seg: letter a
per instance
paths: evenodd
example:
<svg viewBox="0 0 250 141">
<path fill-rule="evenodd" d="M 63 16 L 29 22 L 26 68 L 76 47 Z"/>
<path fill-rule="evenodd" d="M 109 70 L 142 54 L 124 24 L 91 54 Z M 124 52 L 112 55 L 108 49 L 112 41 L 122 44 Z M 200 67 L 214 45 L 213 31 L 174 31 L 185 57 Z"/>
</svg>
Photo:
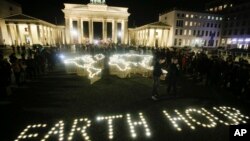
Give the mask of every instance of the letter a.
<svg viewBox="0 0 250 141">
<path fill-rule="evenodd" d="M 236 129 L 235 134 L 234 132 L 234 136 L 241 136 L 239 129 Z"/>
</svg>

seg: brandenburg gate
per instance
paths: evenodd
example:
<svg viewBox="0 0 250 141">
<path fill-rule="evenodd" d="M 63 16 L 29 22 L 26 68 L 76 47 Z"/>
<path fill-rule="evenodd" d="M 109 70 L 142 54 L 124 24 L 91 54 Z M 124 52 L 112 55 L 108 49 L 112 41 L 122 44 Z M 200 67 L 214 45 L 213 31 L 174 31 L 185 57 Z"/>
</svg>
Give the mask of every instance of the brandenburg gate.
<svg viewBox="0 0 250 141">
<path fill-rule="evenodd" d="M 121 40 L 122 45 L 123 44 L 127 44 L 128 42 L 128 18 L 130 14 L 129 12 L 128 14 L 128 8 L 122 7 L 115 7 L 106 5 L 106 4 L 105 0 L 90 0 L 90 4 L 70 4 L 66 3 L 64 4 L 65 8 L 61 11 L 63 11 L 65 16 L 66 36 L 66 43 L 69 44 L 83 44 L 88 43 L 93 44 L 95 40 L 99 40 L 98 39 L 94 39 L 94 34 L 95 30 L 94 27 L 94 23 L 97 22 L 102 23 L 102 39 L 99 39 L 103 42 L 108 42 L 107 32 L 108 32 L 107 24 L 112 24 L 112 35 L 111 39 L 110 39 L 112 43 L 118 43 L 118 36 Z M 120 25 L 120 29 L 118 32 L 118 25 Z"/>
</svg>

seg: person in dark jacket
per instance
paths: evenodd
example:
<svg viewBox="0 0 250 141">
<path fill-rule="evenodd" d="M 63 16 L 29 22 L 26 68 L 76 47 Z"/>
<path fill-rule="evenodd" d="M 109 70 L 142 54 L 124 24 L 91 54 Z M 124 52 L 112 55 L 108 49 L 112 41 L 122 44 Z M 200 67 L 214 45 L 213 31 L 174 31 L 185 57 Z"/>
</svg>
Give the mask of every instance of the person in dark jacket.
<svg viewBox="0 0 250 141">
<path fill-rule="evenodd" d="M 174 95 L 178 94 L 177 93 L 176 87 L 177 79 L 178 75 L 179 75 L 178 60 L 179 59 L 173 58 L 171 59 L 171 63 L 168 67 L 167 82 L 168 82 L 167 85 L 168 83 L 167 90 L 167 94 L 169 94 L 171 89 L 173 89 Z"/>
<path fill-rule="evenodd" d="M 6 88 L 10 85 L 11 79 L 11 67 L 9 63 L 5 60 L 4 61 L 3 53 L 0 52 L 0 100 L 5 99 L 7 97 L 7 93 Z"/>
<path fill-rule="evenodd" d="M 158 59 L 157 58 L 153 68 L 153 84 L 152 99 L 154 100 L 158 100 L 159 95 L 158 90 L 160 83 L 160 77 L 163 73 L 162 70 L 162 66 L 165 62 L 165 58 L 161 57 Z"/>
</svg>

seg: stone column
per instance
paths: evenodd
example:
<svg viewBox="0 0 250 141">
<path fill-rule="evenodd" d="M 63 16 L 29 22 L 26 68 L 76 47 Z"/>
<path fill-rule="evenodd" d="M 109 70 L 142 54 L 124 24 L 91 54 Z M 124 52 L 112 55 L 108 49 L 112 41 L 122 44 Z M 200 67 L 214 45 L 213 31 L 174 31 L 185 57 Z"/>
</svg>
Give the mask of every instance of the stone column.
<svg viewBox="0 0 250 141">
<path fill-rule="evenodd" d="M 7 28 L 8 36 L 11 40 L 12 45 L 15 45 L 15 43 L 12 36 L 10 26 L 9 24 L 6 24 Z M 6 41 L 3 43 L 6 44 Z M 1 33 L 0 32 L 0 34 L 1 34 Z"/>
<path fill-rule="evenodd" d="M 43 45 L 45 45 L 47 40 L 47 38 L 45 32 L 45 28 L 42 24 L 43 36 Z M 45 39 L 46 37 L 46 41 Z"/>
<path fill-rule="evenodd" d="M 47 38 L 47 42 L 50 46 L 51 43 L 50 42 L 50 32 L 49 27 L 46 26 Z"/>
<path fill-rule="evenodd" d="M 31 30 L 32 32 L 31 25 L 32 24 L 28 24 L 29 35 L 31 40 L 30 39 L 30 44 L 34 44 L 34 40 L 32 34 Z"/>
<path fill-rule="evenodd" d="M 92 45 L 93 41 L 93 20 L 91 19 L 89 19 L 89 41 Z"/>
<path fill-rule="evenodd" d="M 66 28 L 65 29 L 65 34 L 66 38 L 65 41 L 66 39 L 66 44 L 70 44 L 70 37 L 71 39 L 70 34 L 70 19 L 69 18 L 65 18 L 65 24 Z"/>
<path fill-rule="evenodd" d="M 103 28 L 102 34 L 103 32 L 103 41 L 106 42 L 107 42 L 107 23 L 106 19 L 103 19 L 103 24 L 102 22 L 103 27 L 102 30 Z"/>
<path fill-rule="evenodd" d="M 125 21 L 123 20 L 121 24 L 121 43 L 124 44 L 125 44 L 126 40 L 125 42 L 126 38 L 125 31 L 126 33 L 125 25 Z"/>
<path fill-rule="evenodd" d="M 82 35 L 82 28 L 81 23 L 82 25 L 81 19 L 78 19 L 77 24 L 78 22 L 77 26 L 78 36 L 77 34 L 78 38 L 78 43 L 81 44 L 82 42 L 81 43 Z"/>
<path fill-rule="evenodd" d="M 80 33 L 81 37 L 80 38 L 80 43 L 83 43 L 84 33 L 83 21 L 84 20 L 80 19 L 80 31 L 81 29 Z"/>
<path fill-rule="evenodd" d="M 16 28 L 17 36 L 18 44 L 21 45 L 22 45 L 22 39 L 20 35 L 20 32 L 18 24 L 16 24 Z"/>
<path fill-rule="evenodd" d="M 40 40 L 41 35 L 40 37 L 41 32 L 40 34 L 40 29 L 39 25 L 36 25 L 37 29 L 37 33 L 38 41 L 40 41 Z"/>
<path fill-rule="evenodd" d="M 112 22 L 112 39 L 113 43 L 117 43 L 117 22 L 118 21 L 114 20 Z"/>
</svg>

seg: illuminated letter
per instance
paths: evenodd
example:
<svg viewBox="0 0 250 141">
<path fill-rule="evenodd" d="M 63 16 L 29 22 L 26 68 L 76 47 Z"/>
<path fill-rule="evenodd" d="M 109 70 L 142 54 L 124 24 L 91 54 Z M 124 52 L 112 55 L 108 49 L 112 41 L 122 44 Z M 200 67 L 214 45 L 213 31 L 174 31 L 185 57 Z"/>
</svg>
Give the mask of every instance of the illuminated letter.
<svg viewBox="0 0 250 141">
<path fill-rule="evenodd" d="M 55 126 L 51 128 L 51 129 L 44 137 L 41 141 L 45 141 L 52 135 L 58 135 L 59 139 L 59 141 L 63 141 L 64 139 L 64 125 L 63 121 L 59 121 L 58 123 L 54 125 Z"/>
<path fill-rule="evenodd" d="M 85 118 L 86 119 L 75 119 L 71 129 L 71 133 L 70 131 L 68 138 L 68 141 L 71 141 L 72 140 L 75 133 L 76 132 L 80 132 L 85 140 L 88 140 L 86 141 L 90 140 L 90 137 L 87 135 L 86 130 L 87 128 L 91 126 L 91 121 L 89 119 Z M 86 123 L 81 125 L 81 126 L 77 124 L 79 124 L 80 123 Z"/>
<path fill-rule="evenodd" d="M 185 112 L 189 119 L 191 120 L 198 125 L 205 127 L 212 128 L 210 127 L 215 127 L 216 126 L 216 122 L 214 122 L 214 120 L 208 115 L 204 112 L 200 110 L 192 109 L 187 109 Z M 194 112 L 200 115 L 201 115 L 209 120 L 211 124 L 205 124 L 198 121 L 193 118 L 190 114 L 191 112 L 195 113 Z"/>
<path fill-rule="evenodd" d="M 34 125 L 29 125 L 23 130 L 15 141 L 18 141 L 22 139 L 32 138 L 36 138 L 38 135 L 38 133 L 28 134 L 26 136 L 26 133 L 31 129 L 40 128 L 44 128 L 48 125 L 44 124 L 38 124 Z"/>
<path fill-rule="evenodd" d="M 213 109 L 226 117 L 232 121 L 234 122 L 232 123 L 225 122 L 221 120 L 219 120 L 219 122 L 224 124 L 228 126 L 231 125 L 237 125 L 241 123 L 239 122 L 244 123 L 248 123 L 242 119 L 244 118 L 245 119 L 249 119 L 249 117 L 242 115 L 239 110 L 235 109 L 236 108 L 226 107 L 218 107 L 220 108 L 213 107 Z"/>
<path fill-rule="evenodd" d="M 108 127 L 109 135 L 109 139 L 113 139 L 113 120 L 116 119 L 124 117 L 121 115 L 115 115 L 117 116 L 113 116 L 101 117 L 97 117 L 97 120 L 100 121 L 107 120 L 108 122 Z"/>
<path fill-rule="evenodd" d="M 176 112 L 178 116 L 176 117 L 172 117 L 167 113 L 168 112 L 164 110 L 163 112 L 165 115 L 171 122 L 175 128 L 179 131 L 181 131 L 182 130 L 176 122 L 178 121 L 182 121 L 186 123 L 191 129 L 195 129 L 195 128 L 183 115 L 178 112 L 178 110 L 175 110 L 175 112 Z"/>
<path fill-rule="evenodd" d="M 151 133 L 149 128 L 148 127 L 146 120 L 144 118 L 142 113 L 139 113 L 140 121 L 132 121 L 131 118 L 130 114 L 127 114 L 127 122 L 128 122 L 131 134 L 132 137 L 135 138 L 136 138 L 137 134 L 136 135 L 135 128 L 136 126 L 140 126 L 144 127 L 146 136 L 149 137 L 151 136 Z"/>
</svg>

